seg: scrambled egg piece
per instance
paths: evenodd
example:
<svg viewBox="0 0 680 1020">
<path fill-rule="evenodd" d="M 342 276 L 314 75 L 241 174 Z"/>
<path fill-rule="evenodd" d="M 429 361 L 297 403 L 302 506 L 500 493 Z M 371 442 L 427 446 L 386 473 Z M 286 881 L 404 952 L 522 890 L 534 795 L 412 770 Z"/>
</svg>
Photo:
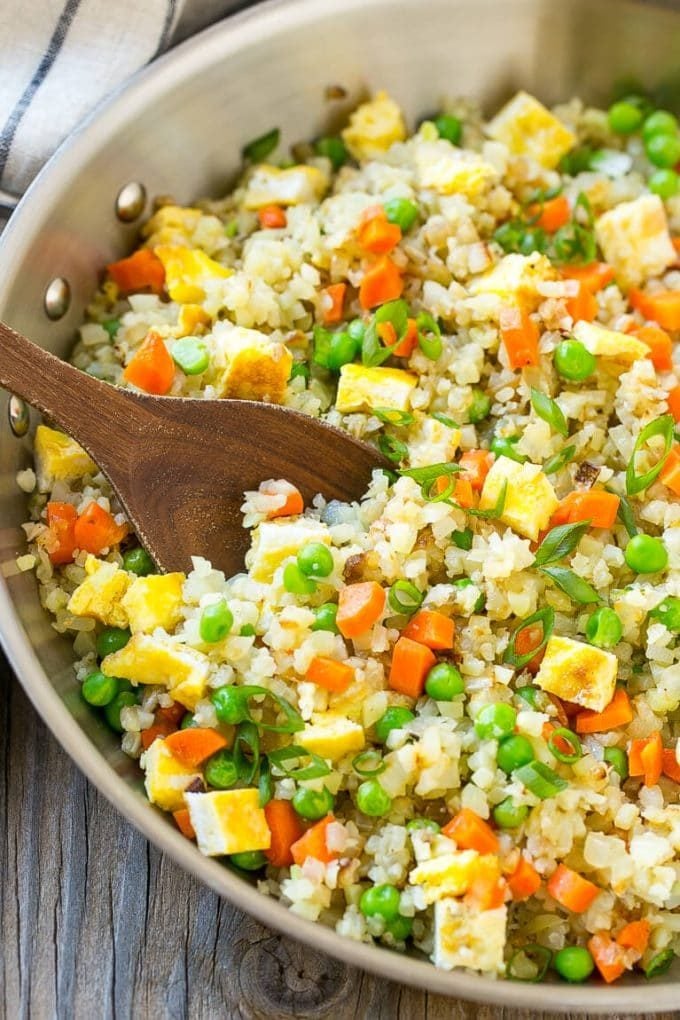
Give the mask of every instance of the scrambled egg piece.
<svg viewBox="0 0 680 1020">
<path fill-rule="evenodd" d="M 624 289 L 637 286 L 649 277 L 657 276 L 676 261 L 677 255 L 673 246 L 663 203 L 659 195 L 645 194 L 631 201 L 621 203 L 599 217 L 595 224 L 595 234 L 606 261 L 612 265 L 616 272 L 617 280 Z"/>
<path fill-rule="evenodd" d="M 412 871 L 409 879 L 410 883 L 423 886 L 424 899 L 428 905 L 444 897 L 461 896 L 467 892 L 474 877 L 480 860 L 490 868 L 494 867 L 500 876 L 498 858 L 491 855 L 480 856 L 476 850 L 464 850 L 439 855 L 423 862 Z"/>
<path fill-rule="evenodd" d="M 162 739 L 156 739 L 143 755 L 142 764 L 145 771 L 145 788 L 150 801 L 166 811 L 175 811 L 184 807 L 184 791 L 196 779 L 202 780 L 201 773 L 180 763 L 172 754 Z"/>
<path fill-rule="evenodd" d="M 417 377 L 412 373 L 399 369 L 363 366 L 359 364 L 350 363 L 341 366 L 336 403 L 337 410 L 343 413 L 359 411 L 371 411 L 376 408 L 387 407 L 402 411 L 408 410 L 410 406 L 410 396 L 417 384 Z"/>
<path fill-rule="evenodd" d="M 340 715 L 331 713 L 313 715 L 313 723 L 308 723 L 302 731 L 296 735 L 296 742 L 310 751 L 333 761 L 337 761 L 349 753 L 361 751 L 365 745 L 365 734 L 362 726 Z"/>
<path fill-rule="evenodd" d="M 171 204 L 159 208 L 145 225 L 142 231 L 143 236 L 150 239 L 150 245 L 168 245 L 187 244 L 195 231 L 203 215 L 202 210 L 191 207 L 183 207 Z"/>
<path fill-rule="evenodd" d="M 259 805 L 259 795 L 257 789 L 248 788 L 204 793 L 187 793 L 184 798 L 196 836 L 199 850 L 206 856 L 217 856 L 266 849 L 270 847 L 271 835 L 263 809 Z"/>
<path fill-rule="evenodd" d="M 396 142 L 403 141 L 406 137 L 406 129 L 401 110 L 394 100 L 384 91 L 379 91 L 372 99 L 360 105 L 351 115 L 348 126 L 342 131 L 342 137 L 351 155 L 359 161 L 380 157 Z"/>
<path fill-rule="evenodd" d="M 293 360 L 290 350 L 282 343 L 270 340 L 266 335 L 256 330 L 235 326 L 231 329 L 216 332 L 212 335 L 215 349 L 214 362 L 218 372 L 214 383 L 218 397 L 259 400 L 281 404 L 284 398 Z"/>
<path fill-rule="evenodd" d="M 144 577 L 137 577 L 132 581 L 123 598 L 122 605 L 127 614 L 129 626 L 132 632 L 151 632 L 158 626 L 169 632 L 181 621 L 182 586 L 186 577 L 181 572 L 162 575 L 151 575 Z"/>
<path fill-rule="evenodd" d="M 100 560 L 90 554 L 85 563 L 86 579 L 73 591 L 68 604 L 68 610 L 76 616 L 90 617 L 98 620 L 106 626 L 125 628 L 128 622 L 127 613 L 121 603 L 130 583 L 129 575 L 114 563 Z"/>
<path fill-rule="evenodd" d="M 414 156 L 418 186 L 445 195 L 456 193 L 472 198 L 487 190 L 498 181 L 499 177 L 497 170 L 479 155 L 458 149 L 443 139 L 432 141 L 422 141 L 417 144 Z"/>
<path fill-rule="evenodd" d="M 581 342 L 592 355 L 609 359 L 627 365 L 641 358 L 649 357 L 650 351 L 646 344 L 632 336 L 618 331 L 608 329 L 595 322 L 578 321 L 574 326 L 572 332 L 573 336 Z"/>
<path fill-rule="evenodd" d="M 250 549 L 246 556 L 246 564 L 253 580 L 261 582 L 270 582 L 276 570 L 287 558 L 295 556 L 302 547 L 309 542 L 320 542 L 330 546 L 331 542 L 327 527 L 320 522 L 303 518 L 292 521 L 266 521 L 261 523 L 254 532 Z"/>
<path fill-rule="evenodd" d="M 303 204 L 317 204 L 325 193 L 329 183 L 325 174 L 318 168 L 313 166 L 299 165 L 283 169 L 266 164 L 259 164 L 253 170 L 248 182 L 243 206 L 249 210 L 257 210 L 268 205 L 293 206 Z"/>
<path fill-rule="evenodd" d="M 544 298 L 537 292 L 537 284 L 547 281 L 557 279 L 557 272 L 546 257 L 537 251 L 527 256 L 516 253 L 506 255 L 490 270 L 472 280 L 469 286 L 469 292 L 473 295 L 487 294 L 495 296 L 498 300 L 498 312 L 504 306 L 518 307 L 527 312 L 534 311 Z"/>
<path fill-rule="evenodd" d="M 204 285 L 209 279 L 223 279 L 231 276 L 233 271 L 212 259 L 200 249 L 193 249 L 176 245 L 159 245 L 153 250 L 162 263 L 165 270 L 166 288 L 171 299 L 179 304 L 201 302 L 206 296 Z"/>
<path fill-rule="evenodd" d="M 211 316 L 198 304 L 183 304 L 180 308 L 178 316 L 178 323 L 176 328 L 175 335 L 179 338 L 187 336 L 193 336 L 200 327 L 208 327 L 211 322 Z"/>
<path fill-rule="evenodd" d="M 614 694 L 618 668 L 618 658 L 612 653 L 570 638 L 552 635 L 549 639 L 535 682 L 540 688 L 565 700 L 599 712 L 609 704 Z"/>
<path fill-rule="evenodd" d="M 169 638 L 153 637 L 137 632 L 131 638 L 127 645 L 118 651 L 111 653 L 102 660 L 101 669 L 105 675 L 123 678 L 134 684 L 163 684 L 171 692 L 173 699 L 193 712 L 198 701 L 205 696 L 210 665 L 208 658 L 201 653 Z"/>
<path fill-rule="evenodd" d="M 573 133 L 556 117 L 537 100 L 526 92 L 520 91 L 501 110 L 488 125 L 487 132 L 490 137 L 505 144 L 513 154 L 527 156 L 535 160 L 547 169 L 555 168 L 563 156 L 575 145 L 577 140 Z"/>
<path fill-rule="evenodd" d="M 87 474 L 95 474 L 98 469 L 87 453 L 73 440 L 63 433 L 41 424 L 36 429 L 34 444 L 35 464 L 38 488 L 39 492 L 49 492 L 56 481 L 72 482 Z"/>
<path fill-rule="evenodd" d="M 436 966 L 446 970 L 462 967 L 490 973 L 502 973 L 504 968 L 503 956 L 506 937 L 507 907 L 503 906 L 495 909 L 480 912 L 453 898 L 445 898 L 436 902 L 434 909 L 434 946 L 432 958 Z"/>
<path fill-rule="evenodd" d="M 511 527 L 522 536 L 536 541 L 540 532 L 547 527 L 551 517 L 558 505 L 558 501 L 551 483 L 539 466 L 529 463 L 520 464 L 506 457 L 501 456 L 497 458 L 486 477 L 480 499 L 480 509 L 487 510 L 493 508 L 497 503 L 502 491 L 503 485 L 507 481 L 505 504 L 500 520 Z"/>
</svg>

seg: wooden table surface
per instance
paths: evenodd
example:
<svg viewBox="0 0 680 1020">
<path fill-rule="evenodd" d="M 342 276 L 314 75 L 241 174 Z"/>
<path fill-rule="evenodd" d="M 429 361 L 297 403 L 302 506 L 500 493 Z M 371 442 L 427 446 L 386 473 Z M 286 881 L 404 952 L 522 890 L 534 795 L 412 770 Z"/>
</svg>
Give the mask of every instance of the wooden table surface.
<svg viewBox="0 0 680 1020">
<path fill-rule="evenodd" d="M 262 927 L 184 873 L 133 829 L 77 770 L 38 717 L 0 655 L 0 811 L 7 821 L 0 845 L 0 922 L 2 929 L 0 960 L 0 1016 L 13 1020 L 132 1018 L 280 1020 L 296 1017 L 318 1020 L 495 1020 L 522 1020 L 528 1014 L 476 1006 L 399 986 L 356 971 Z M 665 1012 L 660 1020 L 680 1016 Z"/>
</svg>

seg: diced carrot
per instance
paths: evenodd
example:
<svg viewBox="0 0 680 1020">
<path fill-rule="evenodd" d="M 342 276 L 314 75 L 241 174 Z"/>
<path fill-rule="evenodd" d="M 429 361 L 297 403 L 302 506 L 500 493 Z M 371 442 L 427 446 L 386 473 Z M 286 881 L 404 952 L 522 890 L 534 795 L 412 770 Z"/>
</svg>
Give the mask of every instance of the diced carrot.
<svg viewBox="0 0 680 1020">
<path fill-rule="evenodd" d="M 128 532 L 127 526 L 117 524 L 111 514 L 100 506 L 96 501 L 91 501 L 74 524 L 74 536 L 76 547 L 96 555 L 104 549 L 109 548 L 121 542 Z"/>
<path fill-rule="evenodd" d="M 346 283 L 337 283 L 328 286 L 321 292 L 321 299 L 322 317 L 324 324 L 328 325 L 335 324 L 341 321 L 343 317 L 343 308 L 346 290 Z"/>
<path fill-rule="evenodd" d="M 632 333 L 650 349 L 650 359 L 658 371 L 668 372 L 673 370 L 672 351 L 672 342 L 668 333 L 664 330 L 654 326 L 643 326 L 633 330 Z"/>
<path fill-rule="evenodd" d="M 289 867 L 294 861 L 292 850 L 292 846 L 304 835 L 305 831 L 300 819 L 289 800 L 272 799 L 264 807 L 265 816 L 271 835 L 270 848 L 264 851 L 267 858 L 274 867 Z"/>
<path fill-rule="evenodd" d="M 676 754 L 675 749 L 670 748 L 663 750 L 662 757 L 662 770 L 664 775 L 680 784 L 680 766 Z"/>
<path fill-rule="evenodd" d="M 298 865 L 303 865 L 306 859 L 310 857 L 327 864 L 337 856 L 336 852 L 329 850 L 327 843 L 327 829 L 335 820 L 333 815 L 329 814 L 312 826 L 298 839 L 289 847 L 294 863 Z"/>
<path fill-rule="evenodd" d="M 47 525 L 50 531 L 50 542 L 49 557 L 52 565 L 60 565 L 72 562 L 76 546 L 75 533 L 75 526 L 77 518 L 77 511 L 72 504 L 56 501 L 50 501 L 47 505 Z"/>
<path fill-rule="evenodd" d="M 124 379 L 138 388 L 150 394 L 161 395 L 167 394 L 171 387 L 175 376 L 175 364 L 161 336 L 154 330 L 150 330 L 147 336 L 126 367 L 123 373 Z"/>
<path fill-rule="evenodd" d="M 228 742 L 223 735 L 213 728 L 192 727 L 177 730 L 166 738 L 165 744 L 177 761 L 189 768 L 197 767 L 217 752 L 228 746 Z"/>
<path fill-rule="evenodd" d="M 620 946 L 634 949 L 642 956 L 646 950 L 648 944 L 651 931 L 651 924 L 643 918 L 629 923 L 616 935 L 616 940 Z"/>
<path fill-rule="evenodd" d="M 453 648 L 455 629 L 455 622 L 450 618 L 435 610 L 422 609 L 415 613 L 402 632 L 402 636 L 409 638 L 435 650 L 449 650 Z"/>
<path fill-rule="evenodd" d="M 542 205 L 537 203 L 529 206 L 528 212 L 531 217 L 536 217 L 534 225 L 549 233 L 553 233 L 566 224 L 571 219 L 571 209 L 567 198 L 563 195 L 559 195 L 554 198 L 546 200 Z"/>
<path fill-rule="evenodd" d="M 680 236 L 676 237 L 672 237 L 672 243 L 675 250 L 678 255 L 680 255 Z"/>
<path fill-rule="evenodd" d="M 461 507 L 465 509 L 469 509 L 476 506 L 476 501 L 471 482 L 467 479 L 459 476 L 456 479 L 453 492 L 451 498 Z M 448 484 L 448 477 L 443 480 Z"/>
<path fill-rule="evenodd" d="M 668 407 L 676 422 L 680 422 L 680 386 L 676 386 L 668 392 L 667 399 Z"/>
<path fill-rule="evenodd" d="M 562 499 L 557 509 L 553 514 L 550 521 L 550 526 L 554 527 L 558 525 L 590 520 L 591 527 L 602 528 L 611 528 L 615 523 L 621 499 L 616 495 L 600 489 L 592 489 L 585 491 L 574 490 Z"/>
<path fill-rule="evenodd" d="M 622 947 L 608 934 L 603 931 L 589 938 L 587 945 L 602 978 L 608 983 L 616 981 L 626 970 L 625 956 L 626 950 Z"/>
<path fill-rule="evenodd" d="M 572 318 L 576 322 L 580 321 L 591 322 L 596 318 L 599 308 L 597 300 L 591 291 L 582 283 L 580 283 L 578 293 L 573 297 L 567 298 L 565 303 L 568 313 Z"/>
<path fill-rule="evenodd" d="M 501 336 L 508 359 L 509 366 L 513 369 L 521 369 L 527 366 L 535 366 L 539 364 L 538 342 L 539 338 L 539 330 L 535 321 L 525 312 L 515 307 L 506 307 L 500 310 L 500 324 Z"/>
<path fill-rule="evenodd" d="M 542 641 L 544 636 L 543 627 L 540 623 L 535 623 L 522 628 L 517 634 L 515 640 L 515 650 L 518 656 L 523 656 L 528 654 L 538 648 Z M 533 658 L 529 660 L 523 668 L 535 674 L 538 670 L 545 653 L 545 647 L 540 649 Z"/>
<path fill-rule="evenodd" d="M 680 291 L 665 290 L 651 294 L 634 289 L 629 292 L 629 301 L 632 307 L 638 311 L 647 319 L 657 323 L 663 329 L 672 331 L 680 330 Z"/>
<path fill-rule="evenodd" d="M 173 812 L 173 817 L 182 834 L 188 839 L 195 839 L 196 834 L 191 823 L 189 811 L 187 808 L 182 808 Z"/>
<path fill-rule="evenodd" d="M 162 261 L 149 249 L 144 248 L 121 260 L 112 263 L 107 266 L 107 271 L 111 279 L 115 282 L 122 294 L 126 295 L 135 292 L 148 290 L 156 294 L 162 294 L 165 281 L 165 272 Z"/>
<path fill-rule="evenodd" d="M 177 702 L 167 706 L 159 706 L 156 710 L 155 716 L 157 721 L 167 723 L 173 729 L 178 728 L 187 711 L 185 707 Z"/>
<path fill-rule="evenodd" d="M 297 488 L 285 479 L 271 479 L 260 483 L 259 492 L 265 495 L 281 497 L 283 501 L 280 506 L 270 509 L 267 513 L 267 519 L 303 514 L 304 508 L 304 502 L 301 494 Z"/>
<path fill-rule="evenodd" d="M 482 818 L 469 808 L 462 808 L 442 829 L 442 834 L 455 841 L 459 849 L 475 850 L 481 854 L 499 854 L 499 841 L 494 831 Z"/>
<path fill-rule="evenodd" d="M 387 255 L 379 259 L 365 272 L 359 288 L 359 297 L 362 308 L 371 309 L 401 296 L 404 284 L 401 272 L 395 263 Z"/>
<path fill-rule="evenodd" d="M 651 735 L 645 738 L 635 739 L 631 741 L 628 753 L 629 774 L 634 777 L 643 776 L 645 786 L 650 787 L 657 784 L 662 773 L 663 765 L 663 745 L 660 731 L 656 731 Z"/>
<path fill-rule="evenodd" d="M 354 678 L 354 670 L 347 664 L 325 656 L 317 656 L 311 662 L 306 673 L 307 680 L 331 692 L 343 693 L 350 685 Z"/>
<path fill-rule="evenodd" d="M 401 228 L 396 224 L 389 222 L 382 207 L 376 207 L 376 212 L 371 216 L 364 216 L 357 230 L 357 239 L 360 246 L 365 250 L 375 254 L 383 255 L 390 253 L 400 241 L 402 236 Z"/>
<path fill-rule="evenodd" d="M 506 897 L 507 883 L 500 875 L 497 857 L 491 858 L 482 856 L 475 863 L 468 888 L 464 897 L 465 904 L 480 912 L 497 909 L 503 905 Z"/>
<path fill-rule="evenodd" d="M 461 470 L 459 477 L 469 481 L 473 490 L 480 492 L 483 486 L 487 475 L 494 461 L 494 456 L 490 451 L 479 449 L 466 451 L 460 458 L 459 463 Z"/>
<path fill-rule="evenodd" d="M 614 279 L 615 273 L 613 267 L 605 263 L 596 261 L 582 266 L 575 265 L 566 267 L 560 271 L 563 278 L 577 280 L 593 293 L 598 292 Z"/>
<path fill-rule="evenodd" d="M 433 652 L 423 644 L 406 637 L 401 636 L 394 646 L 388 682 L 390 688 L 415 699 L 423 694 L 426 678 L 429 671 L 436 663 L 436 658 Z"/>
<path fill-rule="evenodd" d="M 550 878 L 546 887 L 549 894 L 562 906 L 575 913 L 585 912 L 601 891 L 600 888 L 563 864 L 559 864 L 556 870 Z"/>
<path fill-rule="evenodd" d="M 576 733 L 585 734 L 604 732 L 626 725 L 633 720 L 633 710 L 627 693 L 624 688 L 619 688 L 615 692 L 611 702 L 601 713 L 591 710 L 580 711 L 576 717 L 575 723 Z"/>
<path fill-rule="evenodd" d="M 409 317 L 405 335 L 394 347 L 392 354 L 398 357 L 410 357 L 418 343 L 418 332 L 416 320 Z"/>
<path fill-rule="evenodd" d="M 397 343 L 398 337 L 393 323 L 389 321 L 385 321 L 377 324 L 376 329 L 377 334 L 383 345 L 383 346 L 393 348 Z"/>
<path fill-rule="evenodd" d="M 285 228 L 287 224 L 287 216 L 285 210 L 280 206 L 276 204 L 270 204 L 259 209 L 258 214 L 259 223 L 263 229 L 278 229 Z"/>
<path fill-rule="evenodd" d="M 680 446 L 676 445 L 670 450 L 659 475 L 661 482 L 665 485 L 676 495 L 680 496 Z"/>
<path fill-rule="evenodd" d="M 385 608 L 386 596 L 384 589 L 375 581 L 353 583 L 340 590 L 339 594 L 336 624 L 342 635 L 349 638 L 357 637 L 363 634 L 379 621 Z"/>
<path fill-rule="evenodd" d="M 513 899 L 517 901 L 525 900 L 529 898 L 537 892 L 541 885 L 541 877 L 528 859 L 523 856 L 521 856 L 516 868 L 508 880 L 508 886 L 512 894 Z"/>
<path fill-rule="evenodd" d="M 147 750 L 156 739 L 160 738 L 164 739 L 171 732 L 168 728 L 167 724 L 159 723 L 154 723 L 149 727 L 140 731 L 140 739 L 143 750 Z"/>
</svg>

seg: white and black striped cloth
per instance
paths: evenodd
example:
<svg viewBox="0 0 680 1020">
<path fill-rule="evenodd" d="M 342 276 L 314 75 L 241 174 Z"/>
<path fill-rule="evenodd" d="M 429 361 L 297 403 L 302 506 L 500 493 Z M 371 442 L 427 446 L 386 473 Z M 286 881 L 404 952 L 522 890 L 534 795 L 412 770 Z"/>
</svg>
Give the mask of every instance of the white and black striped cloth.
<svg viewBox="0 0 680 1020">
<path fill-rule="evenodd" d="M 0 203 L 9 206 L 21 195 L 51 153 L 91 108 L 137 70 L 171 46 L 236 9 L 247 5 L 248 0 L 0 0 Z"/>
</svg>

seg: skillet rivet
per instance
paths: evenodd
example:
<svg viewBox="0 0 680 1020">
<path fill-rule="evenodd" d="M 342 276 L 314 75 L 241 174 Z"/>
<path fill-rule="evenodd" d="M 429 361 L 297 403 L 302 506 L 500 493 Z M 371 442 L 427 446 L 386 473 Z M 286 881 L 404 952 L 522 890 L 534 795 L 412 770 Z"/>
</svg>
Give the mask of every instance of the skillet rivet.
<svg viewBox="0 0 680 1020">
<path fill-rule="evenodd" d="M 144 187 L 140 182 L 132 181 L 121 188 L 116 199 L 115 208 L 116 214 L 119 220 L 126 223 L 132 222 L 140 216 L 144 209 L 146 202 L 146 191 Z"/>
<path fill-rule="evenodd" d="M 69 308 L 71 299 L 71 289 L 67 280 L 62 277 L 57 277 L 50 282 L 45 292 L 44 303 L 44 307 L 47 317 L 54 321 L 60 319 L 65 315 Z"/>
<path fill-rule="evenodd" d="M 26 435 L 30 422 L 28 407 L 24 401 L 15 395 L 11 395 L 8 404 L 8 417 L 11 430 L 16 437 L 20 438 Z"/>
</svg>

